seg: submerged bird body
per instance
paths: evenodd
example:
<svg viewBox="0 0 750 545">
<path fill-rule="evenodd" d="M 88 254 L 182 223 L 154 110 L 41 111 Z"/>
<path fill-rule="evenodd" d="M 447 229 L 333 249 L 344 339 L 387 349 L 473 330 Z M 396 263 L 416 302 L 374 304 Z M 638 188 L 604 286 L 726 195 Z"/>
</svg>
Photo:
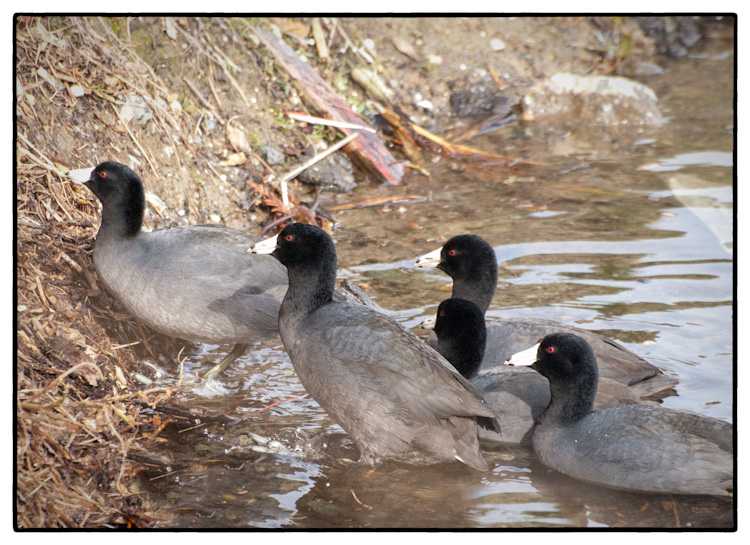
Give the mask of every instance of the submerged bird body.
<svg viewBox="0 0 750 545">
<path fill-rule="evenodd" d="M 509 365 L 529 365 L 550 381 L 551 401 L 539 418 L 533 431 L 532 442 L 535 453 L 542 463 L 562 473 L 581 480 L 611 487 L 645 492 L 724 495 L 733 485 L 733 458 L 732 425 L 723 421 L 690 412 L 646 405 L 627 405 L 592 411 L 596 389 L 597 369 L 595 355 L 585 339 L 569 334 L 554 334 L 546 337 L 534 347 L 513 356 L 509 361 Z"/>
<path fill-rule="evenodd" d="M 602 378 L 621 384 L 626 388 L 614 388 L 612 393 L 607 392 L 612 404 L 619 398 L 634 403 L 640 398 L 650 396 L 672 387 L 677 382 L 639 356 L 618 343 L 596 333 L 557 322 L 540 319 L 498 319 L 487 324 L 487 340 L 485 353 L 481 366 L 482 370 L 502 367 L 507 358 L 550 333 L 571 333 L 584 337 L 591 345 L 598 359 Z M 497 261 L 493 248 L 481 237 L 474 235 L 458 235 L 448 240 L 443 247 L 417 259 L 417 267 L 436 267 L 453 278 L 453 298 L 461 298 L 475 303 L 484 315 L 490 306 L 497 284 Z M 433 347 L 436 341 L 431 339 Z"/>
<path fill-rule="evenodd" d="M 475 469 L 486 470 L 487 465 L 479 449 L 477 428 L 478 420 L 490 425 L 496 416 L 472 387 L 441 357 L 410 332 L 389 318 L 369 308 L 331 300 L 336 268 L 335 248 L 329 236 L 316 227 L 294 223 L 285 228 L 275 241 L 256 245 L 254 251 L 271 251 L 288 268 L 289 289 L 281 307 L 279 325 L 282 339 L 304 388 L 352 438 L 359 448 L 362 461 L 371 464 L 390 459 L 413 463 L 431 463 L 458 460 Z"/>
<path fill-rule="evenodd" d="M 123 164 L 106 161 L 93 169 L 86 184 L 102 203 L 102 220 L 93 252 L 96 271 L 106 289 L 134 316 L 160 333 L 190 341 L 220 344 L 236 344 L 235 350 L 221 365 L 225 366 L 244 350 L 245 344 L 278 336 L 278 312 L 287 287 L 286 271 L 272 257 L 251 255 L 246 252 L 247 247 L 259 239 L 249 234 L 218 225 L 197 225 L 147 232 L 141 230 L 145 206 L 145 197 L 142 184 L 137 174 Z"/>
<path fill-rule="evenodd" d="M 535 452 L 542 463 L 567 475 L 589 482 L 620 488 L 651 492 L 723 495 L 732 487 L 732 465 L 731 424 L 684 411 L 644 405 L 629 405 L 599 410 L 591 413 L 576 423 L 568 426 L 541 423 L 534 432 L 532 440 Z"/>
<path fill-rule="evenodd" d="M 436 350 L 444 357 L 471 383 L 484 399 L 499 415 L 498 419 L 502 433 L 498 434 L 488 430 L 480 430 L 480 437 L 497 442 L 530 444 L 534 419 L 542 412 L 550 401 L 548 380 L 532 370 L 505 366 L 479 371 L 484 356 L 487 337 L 483 314 L 477 305 L 470 301 L 454 297 L 443 301 L 438 307 L 434 330 L 437 339 Z"/>
</svg>

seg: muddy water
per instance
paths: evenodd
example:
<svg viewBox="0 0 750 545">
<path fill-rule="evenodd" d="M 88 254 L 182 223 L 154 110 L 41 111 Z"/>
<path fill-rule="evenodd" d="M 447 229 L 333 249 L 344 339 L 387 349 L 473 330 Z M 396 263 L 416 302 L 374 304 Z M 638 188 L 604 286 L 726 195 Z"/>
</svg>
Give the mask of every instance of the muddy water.
<svg viewBox="0 0 750 545">
<path fill-rule="evenodd" d="M 650 133 L 607 133 L 576 125 L 517 124 L 471 141 L 472 146 L 512 154 L 523 149 L 527 157 L 546 164 L 527 172 L 454 172 L 445 161 L 427 166 L 432 177 L 413 176 L 405 188 L 379 188 L 363 183 L 353 195 L 336 197 L 338 203 L 400 193 L 425 195 L 424 202 L 336 213 L 336 240 L 342 278 L 352 278 L 399 321 L 423 335 L 416 327 L 448 294 L 449 279 L 438 271 L 415 270 L 414 259 L 453 235 L 468 232 L 480 234 L 494 246 L 500 262 L 500 286 L 487 316 L 550 318 L 608 334 L 680 380 L 674 396 L 664 399 L 664 406 L 686 409 L 729 421 L 733 421 L 733 160 L 733 58 L 730 43 L 714 43 L 705 53 L 671 63 L 666 74 L 645 80 L 655 90 L 670 123 Z M 627 527 L 725 527 L 733 525 L 732 500 L 676 497 L 620 492 L 580 483 L 541 466 L 528 449 L 502 447 L 485 450 L 491 472 L 476 473 L 456 463 L 422 468 L 390 463 L 373 469 L 348 461 L 358 455 L 347 437 L 303 390 L 279 342 L 257 347 L 230 368 L 213 391 L 185 392 L 184 405 L 229 419 L 205 418 L 192 429 L 168 426 L 154 452 L 172 460 L 167 471 L 144 472 L 142 482 L 161 503 L 158 514 L 163 527 L 304 528 Z M 191 355 L 184 370 L 188 377 L 224 353 L 218 348 Z M 249 449 L 251 433 L 274 439 L 284 454 L 260 453 Z"/>
</svg>

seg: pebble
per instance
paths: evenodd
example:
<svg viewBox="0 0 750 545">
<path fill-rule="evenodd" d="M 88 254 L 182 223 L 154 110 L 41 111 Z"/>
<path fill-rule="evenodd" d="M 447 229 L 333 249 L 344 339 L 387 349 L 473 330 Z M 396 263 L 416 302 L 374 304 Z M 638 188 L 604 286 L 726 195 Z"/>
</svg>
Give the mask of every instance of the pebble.
<svg viewBox="0 0 750 545">
<path fill-rule="evenodd" d="M 262 155 L 265 161 L 270 165 L 280 165 L 284 163 L 285 157 L 281 152 L 274 148 L 270 146 L 262 146 L 260 149 Z"/>
<path fill-rule="evenodd" d="M 79 85 L 72 85 L 70 89 L 71 94 L 75 97 L 80 97 L 85 95 L 85 91 L 83 87 Z"/>
<path fill-rule="evenodd" d="M 152 111 L 146 102 L 140 95 L 134 94 L 130 94 L 125 97 L 126 104 L 122 107 L 121 116 L 125 121 L 126 123 L 131 121 L 138 126 L 145 126 L 153 117 Z"/>
<path fill-rule="evenodd" d="M 490 45 L 494 52 L 495 51 L 499 51 L 505 49 L 505 43 L 501 40 L 497 38 L 495 38 L 490 41 Z"/>
</svg>

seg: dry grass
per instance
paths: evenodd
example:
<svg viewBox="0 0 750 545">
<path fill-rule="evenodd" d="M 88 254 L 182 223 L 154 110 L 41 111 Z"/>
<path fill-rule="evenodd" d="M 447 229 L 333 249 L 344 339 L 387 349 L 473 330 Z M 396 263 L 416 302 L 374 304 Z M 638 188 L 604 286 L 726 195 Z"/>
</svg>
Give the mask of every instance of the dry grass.
<svg viewBox="0 0 750 545">
<path fill-rule="evenodd" d="M 140 470 L 131 453 L 145 450 L 153 439 L 154 413 L 143 409 L 172 396 L 178 389 L 160 388 L 138 392 L 128 373 L 138 356 L 128 345 L 141 337 L 138 324 L 122 314 L 97 283 L 90 253 L 98 220 L 93 197 L 83 188 L 75 187 L 63 174 L 69 166 L 87 164 L 92 135 L 84 133 L 74 145 L 60 137 L 60 123 L 69 129 L 83 114 L 115 128 L 117 94 L 131 88 L 150 98 L 160 83 L 148 66 L 126 47 L 107 48 L 99 33 L 107 30 L 95 20 L 22 19 L 17 22 L 17 148 L 16 171 L 17 218 L 16 243 L 17 266 L 16 359 L 16 499 L 18 528 L 65 527 L 148 526 L 150 509 L 132 477 Z M 99 141 L 98 146 L 134 144 L 149 165 L 155 161 L 130 129 L 111 133 L 111 142 Z M 154 126 L 164 139 L 176 134 L 168 113 L 154 106 Z M 132 68 L 129 79 L 121 79 L 115 66 Z M 74 85 L 90 90 L 91 96 L 77 98 Z M 150 350 L 169 350 L 161 344 L 145 345 Z"/>
</svg>

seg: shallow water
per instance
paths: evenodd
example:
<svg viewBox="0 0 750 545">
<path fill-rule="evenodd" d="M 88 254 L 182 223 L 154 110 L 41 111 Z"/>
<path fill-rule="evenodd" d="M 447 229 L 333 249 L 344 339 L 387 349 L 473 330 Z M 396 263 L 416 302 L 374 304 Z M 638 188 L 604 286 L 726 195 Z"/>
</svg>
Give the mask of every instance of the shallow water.
<svg viewBox="0 0 750 545">
<path fill-rule="evenodd" d="M 585 127 L 518 123 L 471 141 L 471 146 L 512 155 L 522 148 L 527 157 L 546 164 L 526 172 L 454 172 L 446 160 L 427 166 L 432 178 L 415 175 L 403 189 L 362 184 L 351 196 L 336 196 L 337 203 L 403 193 L 425 195 L 424 202 L 336 213 L 335 239 L 343 278 L 353 279 L 398 321 L 424 335 L 417 327 L 449 293 L 449 278 L 440 272 L 413 269 L 414 260 L 455 234 L 478 233 L 494 246 L 501 266 L 498 290 L 487 316 L 550 318 L 601 332 L 621 342 L 679 380 L 675 396 L 665 398 L 664 405 L 733 421 L 733 66 L 732 43 L 716 41 L 705 53 L 672 62 L 665 74 L 643 80 L 653 88 L 670 123 L 648 134 L 607 132 Z M 539 465 L 529 449 L 487 447 L 488 473 L 473 472 L 457 463 L 423 467 L 392 464 L 371 468 L 344 460 L 358 456 L 349 439 L 303 390 L 280 343 L 261 344 L 235 363 L 218 382 L 215 391 L 186 391 L 181 402 L 208 415 L 199 422 L 166 428 L 154 452 L 170 461 L 168 470 L 144 471 L 142 482 L 162 503 L 159 513 L 162 527 L 308 528 L 625 527 L 727 527 L 733 525 L 732 500 L 663 496 L 615 491 L 575 481 Z M 186 377 L 207 369 L 226 347 L 191 354 L 185 368 Z M 249 432 L 273 438 L 290 453 L 264 454 L 247 449 Z"/>
</svg>

